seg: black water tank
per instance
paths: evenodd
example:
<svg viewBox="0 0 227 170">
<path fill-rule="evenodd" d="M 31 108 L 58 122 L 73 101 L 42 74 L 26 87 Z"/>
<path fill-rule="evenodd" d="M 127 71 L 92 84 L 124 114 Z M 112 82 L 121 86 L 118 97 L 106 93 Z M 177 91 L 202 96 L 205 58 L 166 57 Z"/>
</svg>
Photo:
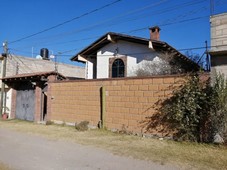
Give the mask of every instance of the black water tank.
<svg viewBox="0 0 227 170">
<path fill-rule="evenodd" d="M 40 50 L 40 54 L 43 59 L 48 60 L 49 58 L 49 52 L 47 48 L 43 48 Z"/>
</svg>

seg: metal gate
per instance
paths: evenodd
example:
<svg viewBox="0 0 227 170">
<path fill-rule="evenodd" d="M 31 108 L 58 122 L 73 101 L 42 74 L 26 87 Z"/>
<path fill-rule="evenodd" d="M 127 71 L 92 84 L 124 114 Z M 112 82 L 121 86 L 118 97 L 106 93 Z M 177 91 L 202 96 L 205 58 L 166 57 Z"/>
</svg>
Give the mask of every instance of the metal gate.
<svg viewBox="0 0 227 170">
<path fill-rule="evenodd" d="M 35 105 L 35 90 L 31 83 L 24 83 L 24 84 L 20 86 L 17 90 L 16 103 L 16 110 L 15 117 L 18 119 L 32 121 L 34 121 Z"/>
</svg>

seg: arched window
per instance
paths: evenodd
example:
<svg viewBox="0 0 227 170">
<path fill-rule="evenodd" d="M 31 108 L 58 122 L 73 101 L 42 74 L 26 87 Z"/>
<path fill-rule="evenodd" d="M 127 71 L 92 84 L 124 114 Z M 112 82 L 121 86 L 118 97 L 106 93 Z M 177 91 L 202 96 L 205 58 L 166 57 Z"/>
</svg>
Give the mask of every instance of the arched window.
<svg viewBox="0 0 227 170">
<path fill-rule="evenodd" d="M 112 78 L 117 77 L 124 77 L 125 73 L 125 65 L 123 61 L 124 60 L 118 59 L 114 60 L 114 61 L 112 65 Z"/>
</svg>

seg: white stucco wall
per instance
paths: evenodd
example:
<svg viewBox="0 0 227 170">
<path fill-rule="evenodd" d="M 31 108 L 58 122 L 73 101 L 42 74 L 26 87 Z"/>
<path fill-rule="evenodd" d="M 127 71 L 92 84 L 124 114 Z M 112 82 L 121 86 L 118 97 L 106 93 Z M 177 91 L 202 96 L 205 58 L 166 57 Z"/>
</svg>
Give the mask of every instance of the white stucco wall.
<svg viewBox="0 0 227 170">
<path fill-rule="evenodd" d="M 9 108 L 5 111 L 9 114 L 9 118 L 11 118 L 11 111 L 12 97 L 12 89 L 7 89 L 6 98 L 6 107 Z"/>
<path fill-rule="evenodd" d="M 86 70 L 85 72 L 86 76 L 85 74 L 86 79 L 93 79 L 93 63 L 89 61 L 87 61 L 86 64 L 85 68 Z"/>
<path fill-rule="evenodd" d="M 127 57 L 127 77 L 130 77 L 135 76 L 135 71 L 137 68 L 137 64 L 138 66 L 137 62 L 137 58 L 133 57 Z"/>
<path fill-rule="evenodd" d="M 97 54 L 97 78 L 108 78 L 109 76 L 109 58 L 112 57 L 113 57 L 113 53 L 111 51 L 107 51 L 104 53 L 101 52 L 103 51 L 99 51 Z"/>
<path fill-rule="evenodd" d="M 97 53 L 97 78 L 109 78 L 109 58 L 118 57 L 127 57 L 127 77 L 130 76 L 135 76 L 134 71 L 136 70 L 138 63 L 145 59 L 153 60 L 157 55 L 157 53 L 153 51 L 154 50 L 148 48 L 148 45 L 141 45 L 124 41 L 119 41 L 116 43 L 111 43 L 100 49 Z"/>
</svg>

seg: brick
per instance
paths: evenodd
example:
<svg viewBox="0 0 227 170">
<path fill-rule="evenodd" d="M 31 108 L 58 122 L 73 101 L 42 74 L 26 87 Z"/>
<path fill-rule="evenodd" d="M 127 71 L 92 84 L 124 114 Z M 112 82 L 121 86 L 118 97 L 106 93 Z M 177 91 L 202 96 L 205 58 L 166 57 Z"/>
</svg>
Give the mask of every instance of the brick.
<svg viewBox="0 0 227 170">
<path fill-rule="evenodd" d="M 117 83 L 117 85 L 124 85 L 125 83 L 125 81 L 123 80 L 119 80 Z"/>
<path fill-rule="evenodd" d="M 175 79 L 184 79 L 181 77 L 158 77 L 154 78 L 137 78 L 122 80 L 108 80 L 102 81 L 98 80 L 94 80 L 86 82 L 76 82 L 51 84 L 48 92 L 50 92 L 48 99 L 52 96 L 54 96 L 54 100 L 48 100 L 50 103 L 48 110 L 51 114 L 50 119 L 58 119 L 62 121 L 66 120 L 76 122 L 87 120 L 96 125 L 100 119 L 100 86 L 106 86 L 106 122 L 107 127 L 122 129 L 123 126 L 127 126 L 127 128 L 140 131 L 142 127 L 139 127 L 140 122 L 144 117 L 152 115 L 155 111 L 153 107 L 158 100 L 168 97 L 172 92 L 172 88 L 167 87 L 173 83 L 173 87 L 178 87 L 181 83 L 177 84 Z"/>
<path fill-rule="evenodd" d="M 130 97 L 129 100 L 131 102 L 136 102 L 134 103 L 138 102 L 138 97 Z"/>
<path fill-rule="evenodd" d="M 160 88 L 158 87 L 160 86 L 151 84 L 150 86 L 149 84 L 149 90 L 152 91 L 156 91 Z"/>
<path fill-rule="evenodd" d="M 135 94 L 135 92 L 133 91 L 126 91 L 125 96 L 134 96 Z"/>
<path fill-rule="evenodd" d="M 124 105 L 125 108 L 132 108 L 134 106 L 133 102 L 125 102 Z"/>
<path fill-rule="evenodd" d="M 122 85 L 121 89 L 123 90 L 121 91 L 129 91 L 129 85 Z"/>
<path fill-rule="evenodd" d="M 138 85 L 130 85 L 129 88 L 130 91 L 134 91 L 138 90 Z"/>
<path fill-rule="evenodd" d="M 160 84 L 158 90 L 162 91 L 163 90 L 169 90 L 170 89 L 170 85 Z"/>
<path fill-rule="evenodd" d="M 112 80 L 111 83 L 111 85 L 115 86 L 115 84 L 116 86 L 118 82 L 116 80 Z"/>
<path fill-rule="evenodd" d="M 124 102 L 128 102 L 130 99 L 131 98 L 125 96 L 121 98 L 121 101 Z"/>
<path fill-rule="evenodd" d="M 136 97 L 140 97 L 144 96 L 144 92 L 142 91 L 135 91 L 135 95 Z"/>
<path fill-rule="evenodd" d="M 163 79 L 163 83 L 166 84 L 170 84 L 174 83 L 175 79 L 172 77 L 167 77 Z"/>
<path fill-rule="evenodd" d="M 138 125 L 138 121 L 136 120 L 129 120 L 128 123 L 129 126 L 137 126 Z"/>
<path fill-rule="evenodd" d="M 148 91 L 149 87 L 148 85 L 140 85 L 139 88 L 139 90 L 146 91 Z"/>
<path fill-rule="evenodd" d="M 143 108 L 142 103 L 136 102 L 133 103 L 134 108 L 141 109 L 139 108 Z"/>
<path fill-rule="evenodd" d="M 164 95 L 169 97 L 172 96 L 173 92 L 171 91 L 166 91 L 165 90 Z"/>
<path fill-rule="evenodd" d="M 123 102 L 115 102 L 115 107 L 124 107 L 125 103 Z"/>
<path fill-rule="evenodd" d="M 153 91 L 148 91 L 144 92 L 144 97 L 149 97 L 153 96 Z"/>
<path fill-rule="evenodd" d="M 135 85 L 143 84 L 141 83 L 143 82 L 142 79 L 136 79 L 138 80 L 134 80 L 133 83 Z"/>
<path fill-rule="evenodd" d="M 159 97 L 164 96 L 164 91 L 157 91 L 153 93 L 154 98 L 155 97 Z"/>
<path fill-rule="evenodd" d="M 128 108 L 121 108 L 122 113 L 127 114 L 129 113 L 130 109 Z"/>
<path fill-rule="evenodd" d="M 119 119 L 118 122 L 118 124 L 125 125 L 123 126 L 128 126 L 128 120 L 124 119 Z"/>
<path fill-rule="evenodd" d="M 121 97 L 115 96 L 113 96 L 112 99 L 113 102 L 120 102 L 121 101 Z"/>
<path fill-rule="evenodd" d="M 132 115 L 134 114 L 125 114 L 125 119 L 130 120 L 132 120 Z"/>
<path fill-rule="evenodd" d="M 121 86 L 114 86 L 113 89 L 114 91 L 118 91 L 121 90 Z"/>
<path fill-rule="evenodd" d="M 130 114 L 138 114 L 139 112 L 139 110 L 134 108 L 130 108 L 129 111 Z"/>
<path fill-rule="evenodd" d="M 131 119 L 129 120 L 136 120 L 137 122 L 142 120 L 142 116 L 138 114 L 138 115 L 133 114 L 132 116 L 131 114 Z"/>
<path fill-rule="evenodd" d="M 176 77 L 174 81 L 175 85 L 177 83 L 178 84 L 182 84 L 186 82 L 186 80 L 180 77 L 181 78 L 177 77 Z"/>
<path fill-rule="evenodd" d="M 115 114 L 114 118 L 120 119 L 124 119 L 125 117 L 123 113 L 122 112 L 118 114 Z"/>
<path fill-rule="evenodd" d="M 147 101 L 148 101 L 146 97 L 139 97 L 138 99 L 140 103 L 147 103 Z"/>
<path fill-rule="evenodd" d="M 120 108 L 116 107 L 112 109 L 114 110 L 113 111 L 116 113 L 120 113 Z"/>
<path fill-rule="evenodd" d="M 154 78 L 153 80 L 153 84 L 163 84 L 163 78 Z"/>
<path fill-rule="evenodd" d="M 143 79 L 142 85 L 143 84 L 144 85 L 148 85 L 153 83 L 153 79 Z"/>
<path fill-rule="evenodd" d="M 134 81 L 132 80 L 125 80 L 125 85 L 133 85 L 134 83 Z"/>
</svg>

